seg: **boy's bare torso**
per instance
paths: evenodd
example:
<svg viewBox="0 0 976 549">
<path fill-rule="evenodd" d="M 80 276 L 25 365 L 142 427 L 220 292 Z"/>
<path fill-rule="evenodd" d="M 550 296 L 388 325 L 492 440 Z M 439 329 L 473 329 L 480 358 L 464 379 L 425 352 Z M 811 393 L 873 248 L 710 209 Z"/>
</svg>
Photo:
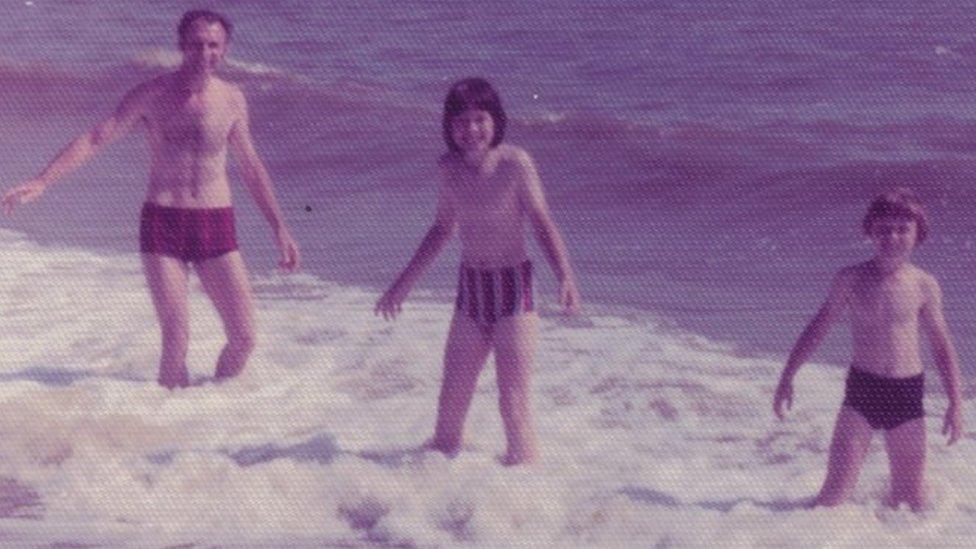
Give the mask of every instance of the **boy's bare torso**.
<svg viewBox="0 0 976 549">
<path fill-rule="evenodd" d="M 861 370 L 887 377 L 898 378 L 913 376 L 924 371 L 920 356 L 919 339 L 920 317 L 930 294 L 927 288 L 934 282 L 929 274 L 914 265 L 906 264 L 889 273 L 881 272 L 872 260 L 845 269 L 841 274 L 850 311 L 853 345 L 853 366 Z"/>
<path fill-rule="evenodd" d="M 228 141 L 243 109 L 241 92 L 229 83 L 212 77 L 200 91 L 190 91 L 177 86 L 173 75 L 166 75 L 144 84 L 138 99 L 146 125 L 151 157 L 146 200 L 160 205 L 193 208 L 230 206 L 231 197 L 226 168 Z"/>
<path fill-rule="evenodd" d="M 447 189 L 452 195 L 462 248 L 462 261 L 476 267 L 495 268 L 515 265 L 526 259 L 523 197 L 526 171 L 522 165 L 522 159 L 514 146 L 500 145 L 490 152 L 480 171 L 462 163 L 456 155 L 444 155 L 441 164 L 445 172 Z"/>
</svg>

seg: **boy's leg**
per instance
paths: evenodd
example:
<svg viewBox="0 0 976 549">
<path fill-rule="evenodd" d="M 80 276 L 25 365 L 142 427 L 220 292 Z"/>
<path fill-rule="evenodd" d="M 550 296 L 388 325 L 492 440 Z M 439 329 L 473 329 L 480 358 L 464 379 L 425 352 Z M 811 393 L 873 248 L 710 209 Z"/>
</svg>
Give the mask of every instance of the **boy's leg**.
<svg viewBox="0 0 976 549">
<path fill-rule="evenodd" d="M 538 326 L 538 317 L 534 312 L 501 319 L 496 326 L 495 335 L 495 352 L 500 410 L 505 429 L 507 441 L 507 451 L 503 461 L 507 466 L 534 461 L 537 457 L 538 450 L 533 425 L 530 402 L 530 377 L 536 343 Z"/>
<path fill-rule="evenodd" d="M 860 413 L 847 406 L 842 406 L 838 415 L 831 445 L 826 478 L 820 492 L 812 505 L 834 506 L 844 501 L 850 494 L 856 484 L 863 461 L 868 451 L 872 435 L 871 427 Z"/>
<path fill-rule="evenodd" d="M 217 363 L 215 376 L 218 380 L 235 376 L 241 372 L 255 345 L 256 337 L 252 294 L 249 279 L 240 252 L 234 251 L 215 258 L 198 262 L 196 267 L 203 286 L 218 312 L 222 320 L 227 342 L 221 353 Z"/>
<path fill-rule="evenodd" d="M 185 387 L 189 384 L 186 362 L 189 334 L 188 303 L 187 293 L 188 273 L 186 265 L 179 259 L 156 254 L 141 254 L 145 275 L 162 333 L 162 350 L 159 369 L 158 383 L 168 388 Z"/>
<path fill-rule="evenodd" d="M 896 506 L 903 502 L 907 502 L 913 511 L 921 511 L 925 508 L 924 479 L 924 471 L 926 459 L 926 438 L 924 418 L 917 418 L 885 432 L 885 442 L 889 459 L 892 493 L 892 504 Z"/>
<path fill-rule="evenodd" d="M 444 356 L 444 373 L 439 397 L 437 419 L 434 436 L 429 446 L 447 454 L 454 454 L 459 450 L 462 439 L 464 421 L 469 408 L 479 375 L 490 350 L 489 344 L 477 323 L 460 312 L 454 314 L 448 336 Z"/>
</svg>

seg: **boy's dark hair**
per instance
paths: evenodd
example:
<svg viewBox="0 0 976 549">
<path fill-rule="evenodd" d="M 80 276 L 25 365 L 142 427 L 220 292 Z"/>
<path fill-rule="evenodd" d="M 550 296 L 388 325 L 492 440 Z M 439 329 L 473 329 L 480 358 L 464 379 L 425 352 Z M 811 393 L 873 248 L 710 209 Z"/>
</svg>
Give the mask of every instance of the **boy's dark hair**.
<svg viewBox="0 0 976 549">
<path fill-rule="evenodd" d="M 864 232 L 870 234 L 872 223 L 881 218 L 907 218 L 915 221 L 917 229 L 917 243 L 921 243 L 926 239 L 928 232 L 928 215 L 924 207 L 914 192 L 907 188 L 900 187 L 876 197 L 870 205 L 862 223 Z"/>
<path fill-rule="evenodd" d="M 445 100 L 442 126 L 444 139 L 449 149 L 454 152 L 459 152 L 460 148 L 453 140 L 451 126 L 453 118 L 472 108 L 487 111 L 493 119 L 494 125 L 494 134 L 491 144 L 491 148 L 496 146 L 503 141 L 507 120 L 498 92 L 485 79 L 474 77 L 461 80 L 452 85 Z"/>
<path fill-rule="evenodd" d="M 218 23 L 223 27 L 227 36 L 229 42 L 233 29 L 233 25 L 226 16 L 210 10 L 202 9 L 200 10 L 191 10 L 184 13 L 178 25 L 178 33 L 179 41 L 182 43 L 194 22 L 201 19 L 211 24 Z"/>
</svg>

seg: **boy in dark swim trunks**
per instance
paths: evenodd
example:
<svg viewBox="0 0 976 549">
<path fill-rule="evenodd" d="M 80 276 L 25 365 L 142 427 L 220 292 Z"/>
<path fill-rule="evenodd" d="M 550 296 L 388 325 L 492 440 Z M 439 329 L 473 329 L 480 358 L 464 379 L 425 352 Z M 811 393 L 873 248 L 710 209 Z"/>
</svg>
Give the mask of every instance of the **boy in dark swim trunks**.
<svg viewBox="0 0 976 549">
<path fill-rule="evenodd" d="M 905 188 L 876 197 L 863 220 L 863 228 L 876 244 L 876 255 L 868 261 L 839 270 L 826 301 L 798 339 L 784 369 L 774 397 L 773 408 L 780 420 L 793 403 L 792 381 L 799 367 L 805 362 L 846 308 L 850 311 L 853 341 L 853 357 L 846 383 L 845 397 L 837 419 L 831 446 L 826 479 L 813 505 L 833 506 L 843 502 L 854 488 L 874 430 L 883 429 L 891 470 L 891 504 L 908 503 L 913 511 L 924 509 L 925 426 L 923 405 L 923 373 L 918 334 L 920 326 L 928 338 L 949 404 L 945 414 L 942 431 L 951 446 L 962 435 L 961 402 L 957 358 L 943 313 L 940 286 L 933 276 L 910 263 L 910 254 L 926 238 L 928 226 L 926 213 L 915 195 Z"/>
</svg>

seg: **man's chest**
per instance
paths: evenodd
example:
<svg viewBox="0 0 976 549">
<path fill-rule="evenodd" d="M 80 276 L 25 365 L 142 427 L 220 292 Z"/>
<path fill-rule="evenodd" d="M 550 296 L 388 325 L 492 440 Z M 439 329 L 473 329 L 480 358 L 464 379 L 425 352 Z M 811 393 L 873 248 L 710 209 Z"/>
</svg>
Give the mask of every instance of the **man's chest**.
<svg viewBox="0 0 976 549">
<path fill-rule="evenodd" d="M 235 119 L 229 109 L 214 100 L 193 99 L 181 101 L 160 101 L 151 112 L 148 121 L 149 127 L 165 144 L 182 148 L 199 148 L 210 149 L 223 147 L 227 140 Z"/>
</svg>

